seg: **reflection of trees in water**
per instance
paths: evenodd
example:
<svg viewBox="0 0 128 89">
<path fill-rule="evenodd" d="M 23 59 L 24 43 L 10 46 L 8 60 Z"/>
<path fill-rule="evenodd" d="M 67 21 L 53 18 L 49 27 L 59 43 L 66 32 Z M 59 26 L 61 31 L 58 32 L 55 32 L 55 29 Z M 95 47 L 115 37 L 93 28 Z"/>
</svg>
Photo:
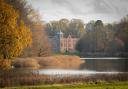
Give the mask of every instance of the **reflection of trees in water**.
<svg viewBox="0 0 128 89">
<path fill-rule="evenodd" d="M 102 59 L 97 60 L 99 59 L 89 59 L 84 61 L 87 61 L 85 63 L 81 65 L 81 69 L 86 69 L 100 71 L 115 71 L 128 72 L 128 67 L 127 69 L 128 64 L 128 60 L 126 59 L 122 59 L 112 60 L 108 59 L 110 60 L 104 59 L 106 60 Z"/>
<path fill-rule="evenodd" d="M 126 59 L 125 62 L 125 71 L 128 71 L 128 59 Z"/>
</svg>

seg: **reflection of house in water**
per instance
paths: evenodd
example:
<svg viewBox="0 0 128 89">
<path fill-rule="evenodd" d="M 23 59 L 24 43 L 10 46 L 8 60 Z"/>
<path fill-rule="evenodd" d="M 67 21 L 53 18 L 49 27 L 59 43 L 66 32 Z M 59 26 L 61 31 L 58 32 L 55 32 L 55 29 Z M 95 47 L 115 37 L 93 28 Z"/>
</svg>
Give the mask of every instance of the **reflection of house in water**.
<svg viewBox="0 0 128 89">
<path fill-rule="evenodd" d="M 52 48 L 54 52 L 75 52 L 75 46 L 77 42 L 79 39 L 79 38 L 75 36 L 69 35 L 66 37 L 64 35 L 61 31 L 59 32 L 57 32 L 56 36 L 53 36 L 49 37 L 49 40 L 51 44 Z"/>
</svg>

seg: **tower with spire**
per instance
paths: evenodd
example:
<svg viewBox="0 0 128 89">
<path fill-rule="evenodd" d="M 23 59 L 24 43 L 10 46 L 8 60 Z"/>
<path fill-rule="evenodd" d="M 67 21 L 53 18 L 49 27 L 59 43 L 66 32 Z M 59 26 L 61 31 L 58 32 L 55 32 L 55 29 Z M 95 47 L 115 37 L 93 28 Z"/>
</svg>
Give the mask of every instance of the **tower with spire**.
<svg viewBox="0 0 128 89">
<path fill-rule="evenodd" d="M 60 30 L 61 31 L 57 32 L 56 36 L 60 39 L 63 38 L 63 32 Z"/>
<path fill-rule="evenodd" d="M 62 31 L 60 30 L 61 31 L 57 32 L 56 36 L 56 40 L 57 50 L 59 52 L 63 51 L 61 49 L 61 45 L 63 37 L 63 35 L 64 35 Z"/>
</svg>

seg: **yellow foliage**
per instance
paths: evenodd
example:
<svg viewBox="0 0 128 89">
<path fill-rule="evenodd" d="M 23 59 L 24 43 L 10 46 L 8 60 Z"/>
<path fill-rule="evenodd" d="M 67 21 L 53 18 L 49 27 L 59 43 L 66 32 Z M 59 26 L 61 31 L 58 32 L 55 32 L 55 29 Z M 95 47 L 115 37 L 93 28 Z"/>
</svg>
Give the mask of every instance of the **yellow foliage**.
<svg viewBox="0 0 128 89">
<path fill-rule="evenodd" d="M 2 59 L 4 60 L 0 60 L 0 70 L 6 70 L 10 68 L 11 67 L 10 63 L 11 65 L 11 61 L 10 60 L 6 60 Z"/>
<path fill-rule="evenodd" d="M 20 21 L 19 25 L 17 22 L 18 22 L 18 14 L 11 6 L 7 4 L 2 0 L 0 0 L 0 59 L 11 59 L 11 58 L 19 56 L 21 54 L 22 50 L 28 46 L 30 46 L 30 45 L 32 42 L 31 33 L 30 29 L 26 26 L 25 25 L 23 21 Z"/>
</svg>

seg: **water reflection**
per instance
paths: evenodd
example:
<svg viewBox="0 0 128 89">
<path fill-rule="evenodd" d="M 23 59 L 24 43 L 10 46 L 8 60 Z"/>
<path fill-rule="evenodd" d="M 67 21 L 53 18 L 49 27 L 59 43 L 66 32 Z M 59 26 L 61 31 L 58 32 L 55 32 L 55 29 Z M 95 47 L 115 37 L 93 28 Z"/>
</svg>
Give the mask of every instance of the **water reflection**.
<svg viewBox="0 0 128 89">
<path fill-rule="evenodd" d="M 111 74 L 128 73 L 128 69 L 127 67 L 128 63 L 128 59 L 126 58 L 107 58 L 103 57 L 105 58 L 83 58 L 83 59 L 81 58 L 82 61 L 84 61 L 83 64 L 81 64 L 79 69 L 78 70 L 64 69 L 47 69 L 39 70 L 40 75 L 41 74 L 52 75 L 88 75 L 103 74 L 109 74 L 107 75 Z"/>
<path fill-rule="evenodd" d="M 104 58 L 89 58 L 83 59 L 85 58 L 81 59 L 85 61 L 81 66 L 81 69 L 86 69 L 100 71 L 117 71 L 124 72 L 128 72 L 128 58 L 113 58 L 108 57 Z"/>
<path fill-rule="evenodd" d="M 114 74 L 125 73 L 127 72 L 123 72 L 111 71 L 102 72 L 90 70 L 73 70 L 59 69 L 46 69 L 42 70 L 39 70 L 40 75 L 41 74 L 52 75 L 87 75 L 100 74 Z"/>
</svg>

